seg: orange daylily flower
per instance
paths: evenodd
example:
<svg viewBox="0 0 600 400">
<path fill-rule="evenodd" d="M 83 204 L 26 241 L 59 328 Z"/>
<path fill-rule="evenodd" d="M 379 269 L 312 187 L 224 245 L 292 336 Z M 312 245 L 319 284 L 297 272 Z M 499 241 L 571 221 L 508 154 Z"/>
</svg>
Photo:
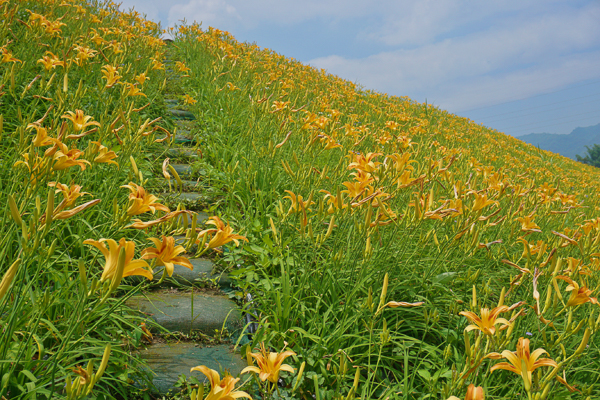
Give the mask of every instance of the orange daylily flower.
<svg viewBox="0 0 600 400">
<path fill-rule="evenodd" d="M 110 163 L 114 164 L 118 166 L 118 163 L 114 159 L 118 157 L 114 151 L 109 151 L 108 148 L 97 141 L 93 141 L 92 143 L 98 147 L 96 151 L 97 155 L 94 159 L 94 162 L 99 163 Z"/>
<path fill-rule="evenodd" d="M 197 99 L 196 101 L 194 98 L 187 94 L 185 94 L 184 97 L 184 104 L 193 104 L 197 103 Z"/>
<path fill-rule="evenodd" d="M 485 394 L 483 388 L 484 387 L 475 387 L 474 384 L 470 384 L 468 387 L 466 395 L 464 400 L 485 400 Z M 455 396 L 451 396 L 451 397 L 446 400 L 460 400 L 459 398 Z"/>
<path fill-rule="evenodd" d="M 67 111 L 66 114 L 61 117 L 69 120 L 73 123 L 73 127 L 76 132 L 78 132 L 91 125 L 100 126 L 100 123 L 95 121 L 90 121 L 94 117 L 84 115 L 83 110 L 76 110 L 75 112 Z"/>
<path fill-rule="evenodd" d="M 74 61 L 77 65 L 81 67 L 85 61 L 94 57 L 95 57 L 98 52 L 90 48 L 83 46 L 79 46 L 79 45 L 74 47 L 74 49 L 77 53 Z"/>
<path fill-rule="evenodd" d="M 86 164 L 91 165 L 87 160 L 78 160 L 83 151 L 76 149 L 69 149 L 65 144 L 60 142 L 56 142 L 54 149 L 59 148 L 54 153 L 52 157 L 54 161 L 53 170 L 63 170 L 75 166 L 79 166 L 82 171 L 86 169 Z M 48 154 L 52 154 L 53 149 L 49 149 Z"/>
<path fill-rule="evenodd" d="M 193 266 L 187 257 L 179 256 L 178 255 L 186 251 L 182 245 L 175 246 L 175 239 L 170 236 L 168 237 L 162 236 L 162 241 L 156 238 L 151 238 L 147 239 L 154 243 L 155 247 L 142 250 L 142 259 L 156 259 L 156 266 L 165 266 L 165 270 L 170 278 L 173 274 L 174 268 L 174 264 L 181 265 L 193 271 Z"/>
<path fill-rule="evenodd" d="M 235 391 L 235 384 L 241 379 L 226 375 L 221 379 L 218 372 L 202 365 L 190 369 L 190 372 L 194 371 L 198 371 L 204 374 L 209 380 L 211 387 L 210 393 L 208 395 L 204 400 L 232 400 L 243 397 L 252 399 L 248 393 L 241 391 Z"/>
<path fill-rule="evenodd" d="M 487 194 L 479 195 L 481 194 L 475 193 L 474 192 L 475 197 L 475 201 L 471 211 L 475 212 L 478 211 L 488 206 L 488 205 L 495 204 L 497 205 L 498 203 L 497 201 L 489 200 L 487 198 Z"/>
<path fill-rule="evenodd" d="M 557 367 L 557 363 L 553 360 L 548 358 L 538 359 L 542 354 L 547 353 L 544 349 L 540 348 L 531 353 L 529 347 L 529 340 L 521 337 L 518 342 L 516 352 L 505 350 L 500 354 L 496 353 L 490 353 L 484 357 L 495 359 L 506 358 L 509 362 L 502 362 L 495 365 L 489 370 L 492 372 L 499 369 L 511 371 L 521 376 L 524 382 L 526 391 L 530 391 L 532 379 L 532 372 L 538 368 L 546 366 L 553 367 Z"/>
<path fill-rule="evenodd" d="M 4 63 L 13 62 L 21 62 L 21 60 L 16 59 L 8 49 L 4 46 L 0 48 L 0 62 Z"/>
<path fill-rule="evenodd" d="M 213 236 L 210 240 L 206 245 L 207 249 L 217 248 L 229 242 L 234 241 L 237 247 L 239 244 L 239 240 L 243 240 L 247 241 L 247 238 L 243 236 L 237 234 L 233 234 L 233 228 L 227 225 L 216 216 L 212 216 L 206 223 L 207 224 L 214 225 L 216 228 L 204 230 L 199 233 L 199 237 L 201 238 L 208 234 L 213 234 Z M 200 240 L 197 240 L 196 244 L 200 244 Z"/>
<path fill-rule="evenodd" d="M 46 51 L 44 56 L 41 59 L 37 60 L 37 63 L 42 63 L 42 64 L 46 71 L 50 71 L 52 69 L 57 68 L 55 67 L 60 66 L 64 67 L 65 65 L 64 61 L 62 61 L 55 55 L 51 52 L 50 51 Z"/>
<path fill-rule="evenodd" d="M 466 332 L 476 329 L 489 336 L 494 335 L 496 329 L 495 325 L 500 323 L 508 326 L 510 322 L 503 318 L 498 318 L 498 315 L 503 312 L 509 311 L 509 306 L 500 306 L 492 309 L 491 311 L 487 308 L 481 308 L 481 318 L 474 313 L 469 311 L 463 311 L 458 314 L 465 316 L 469 321 L 473 323 L 465 328 Z"/>
<path fill-rule="evenodd" d="M 521 229 L 522 231 L 526 231 L 541 232 L 540 227 L 536 224 L 533 221 L 533 217 L 534 219 L 535 215 L 530 215 L 528 216 L 516 218 L 521 224 Z"/>
<path fill-rule="evenodd" d="M 260 353 L 250 353 L 250 356 L 256 360 L 258 367 L 254 366 L 248 366 L 241 371 L 241 375 L 248 372 L 253 372 L 258 374 L 261 381 L 268 380 L 274 384 L 278 382 L 280 372 L 283 371 L 294 373 L 294 368 L 282 362 L 288 357 L 297 354 L 290 350 L 281 353 L 273 352 L 267 352 L 263 343 L 261 343 L 261 348 Z"/>
<path fill-rule="evenodd" d="M 28 130 L 34 128 L 36 131 L 36 135 L 33 141 L 33 145 L 36 147 L 40 147 L 42 146 L 53 145 L 57 140 L 48 136 L 47 129 L 36 123 L 32 123 L 27 125 L 26 129 Z"/>
<path fill-rule="evenodd" d="M 106 79 L 107 81 L 105 88 L 110 88 L 114 86 L 120 79 L 121 77 L 118 71 L 118 68 L 116 68 L 110 65 L 104 65 L 102 68 L 103 79 Z"/>
<path fill-rule="evenodd" d="M 579 284 L 570 278 L 566 276 L 561 275 L 556 277 L 556 279 L 560 279 L 565 281 L 570 284 L 564 289 L 571 292 L 571 293 L 566 305 L 568 307 L 580 305 L 590 301 L 593 304 L 598 304 L 598 300 L 594 297 L 590 297 L 593 291 L 585 286 L 579 286 Z"/>
<path fill-rule="evenodd" d="M 129 185 L 124 185 L 120 187 L 128 188 L 131 192 L 129 195 L 130 205 L 127 211 L 127 215 L 131 216 L 141 214 L 150 211 L 154 214 L 158 210 L 169 212 L 169 208 L 155 201 L 159 199 L 155 195 L 148 194 L 144 188 L 130 181 Z"/>
<path fill-rule="evenodd" d="M 152 59 L 152 70 L 164 70 L 164 64 L 159 61 L 155 59 Z"/>
<path fill-rule="evenodd" d="M 181 210 L 179 211 L 175 211 L 167 214 L 162 217 L 152 221 L 144 222 L 138 219 L 134 219 L 134 223 L 125 227 L 127 228 L 144 229 L 160 224 L 169 220 L 181 214 L 186 213 L 191 213 L 186 210 Z"/>
<path fill-rule="evenodd" d="M 66 185 L 59 182 L 49 182 L 48 186 L 56 188 L 55 193 L 62 193 L 63 197 L 63 200 L 56 209 L 61 210 L 74 204 L 76 200 L 80 197 L 84 195 L 89 195 L 90 193 L 85 192 L 81 192 L 82 187 L 73 183 L 69 186 Z"/>
<path fill-rule="evenodd" d="M 46 161 L 47 160 L 37 155 L 34 155 L 34 158 L 30 160 L 30 156 L 29 153 L 23 153 L 22 156 L 25 161 L 16 161 L 13 166 L 21 165 L 22 164 L 27 167 L 31 174 L 31 182 L 35 183 L 39 177 L 41 177 L 45 170 L 47 165 Z"/>
<path fill-rule="evenodd" d="M 124 95 L 128 97 L 131 96 L 141 96 L 148 97 L 143 93 L 141 92 L 139 88 L 134 85 L 130 83 L 126 83 L 124 87 L 124 92 L 123 90 Z"/>
<path fill-rule="evenodd" d="M 136 76 L 135 76 L 134 80 L 140 84 L 141 85 L 143 85 L 144 84 L 146 80 L 150 80 L 150 78 L 146 76 L 146 74 L 145 72 L 140 74 Z"/>
<path fill-rule="evenodd" d="M 135 243 L 122 238 L 118 243 L 112 239 L 101 239 L 98 241 L 91 239 L 84 240 L 84 244 L 92 245 L 102 252 L 106 260 L 101 278 L 101 282 L 108 280 L 113 278 L 116 272 L 119 253 L 123 247 L 125 250 L 125 265 L 123 277 L 136 275 L 145 277 L 150 280 L 154 277 L 151 269 L 147 262 L 141 259 L 134 260 Z M 109 247 L 107 248 L 104 242 L 108 243 Z"/>
<path fill-rule="evenodd" d="M 352 157 L 354 161 L 349 164 L 348 169 L 357 169 L 367 173 L 371 173 L 377 170 L 378 166 L 383 163 L 375 161 L 373 160 L 382 153 L 367 153 L 366 156 L 361 154 L 356 154 L 350 151 L 350 157 Z"/>
<path fill-rule="evenodd" d="M 289 214 L 293 212 L 300 212 L 308 209 L 314 202 L 308 200 L 304 201 L 302 195 L 296 195 L 292 192 L 288 190 L 284 191 L 290 195 L 288 196 L 284 196 L 283 199 L 290 199 L 291 203 L 288 213 Z"/>
<path fill-rule="evenodd" d="M 190 70 L 190 68 L 186 67 L 184 63 L 180 61 L 176 61 L 175 63 L 175 67 L 177 71 L 184 73 L 189 72 Z"/>
</svg>

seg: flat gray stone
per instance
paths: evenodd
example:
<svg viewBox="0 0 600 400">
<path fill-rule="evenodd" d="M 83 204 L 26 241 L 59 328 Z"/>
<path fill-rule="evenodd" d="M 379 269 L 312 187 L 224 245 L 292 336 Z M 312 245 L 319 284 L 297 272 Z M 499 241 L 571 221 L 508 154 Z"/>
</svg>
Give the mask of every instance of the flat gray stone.
<svg viewBox="0 0 600 400">
<path fill-rule="evenodd" d="M 130 308 L 143 312 L 161 326 L 169 331 L 189 332 L 191 330 L 198 330 L 206 334 L 213 334 L 216 329 L 222 329 L 224 323 L 227 319 L 226 326 L 231 333 L 241 328 L 241 318 L 240 313 L 235 303 L 225 296 L 201 293 L 194 293 L 192 298 L 192 293 L 167 293 L 153 292 L 146 295 L 139 295 L 131 297 L 126 303 Z"/>
<path fill-rule="evenodd" d="M 189 111 L 185 110 L 173 109 L 168 109 L 167 111 L 171 114 L 172 118 L 176 119 L 189 120 L 195 120 L 196 118 L 194 114 Z"/>
<path fill-rule="evenodd" d="M 172 158 L 197 158 L 200 156 L 199 155 L 198 151 L 192 149 L 186 148 L 172 148 L 167 151 L 167 155 Z"/>
<path fill-rule="evenodd" d="M 175 122 L 174 123 L 178 128 L 178 130 L 184 131 L 188 131 L 188 132 L 193 130 L 196 124 L 195 121 L 190 120 L 177 119 L 173 121 Z"/>
<path fill-rule="evenodd" d="M 193 266 L 193 270 L 180 265 L 175 265 L 172 277 L 166 278 L 162 285 L 169 285 L 168 279 L 172 280 L 182 285 L 191 286 L 198 279 L 207 279 L 211 277 L 214 265 L 210 259 L 189 259 Z M 154 280 L 159 280 L 162 276 L 164 267 L 159 267 L 155 269 Z"/>
<path fill-rule="evenodd" d="M 188 164 L 171 164 L 171 165 L 179 175 L 181 177 L 188 177 L 192 175 L 192 167 Z"/>
<path fill-rule="evenodd" d="M 198 193 L 190 192 L 184 192 L 182 193 L 178 193 L 175 197 L 176 201 L 180 201 L 188 203 L 197 203 L 202 201 L 206 199 L 206 197 Z"/>
<path fill-rule="evenodd" d="M 219 345 L 208 347 L 198 347 L 192 343 L 173 343 L 171 344 L 154 344 L 139 352 L 139 356 L 147 362 L 149 368 L 154 374 L 153 383 L 161 395 L 165 395 L 171 390 L 177 390 L 174 386 L 181 374 L 194 377 L 203 382 L 208 381 L 202 372 L 190 372 L 191 368 L 204 365 L 211 369 L 218 371 L 222 379 L 226 370 L 233 376 L 238 376 L 241 370 L 248 365 L 239 354 L 233 353 L 229 345 Z"/>
<path fill-rule="evenodd" d="M 192 137 L 185 135 L 176 134 L 174 138 L 174 143 L 177 144 L 181 144 L 194 145 L 198 142 Z"/>
<path fill-rule="evenodd" d="M 182 180 L 184 188 L 190 190 L 202 188 L 200 182 L 192 180 Z"/>
<path fill-rule="evenodd" d="M 193 270 L 181 265 L 175 265 L 172 277 L 166 277 L 159 286 L 158 284 L 163 274 L 164 266 L 154 268 L 154 278 L 152 282 L 157 284 L 158 287 L 172 287 L 174 282 L 181 286 L 190 287 L 200 284 L 209 280 L 215 279 L 219 287 L 226 289 L 231 287 L 232 281 L 228 274 L 224 272 L 219 272 L 214 270 L 214 264 L 210 259 L 199 258 L 195 259 L 189 259 L 193 266 Z"/>
</svg>

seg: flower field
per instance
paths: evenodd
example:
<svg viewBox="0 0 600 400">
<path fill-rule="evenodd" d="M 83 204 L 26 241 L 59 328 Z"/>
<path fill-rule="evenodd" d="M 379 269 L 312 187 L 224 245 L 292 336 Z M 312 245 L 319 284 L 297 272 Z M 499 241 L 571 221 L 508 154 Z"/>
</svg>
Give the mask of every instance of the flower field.
<svg viewBox="0 0 600 400">
<path fill-rule="evenodd" d="M 1 195 L 5 199 L 0 260 L 0 398 L 143 398 L 133 383 L 144 367 L 133 351 L 146 331 L 141 319 L 124 305 L 126 300 L 154 279 L 153 268 L 160 266 L 171 276 L 174 263 L 190 268 L 187 258 L 196 244 L 196 255 L 210 254 L 232 270 L 238 299 L 251 292 L 258 329 L 247 345 L 239 345 L 250 363 L 240 382 L 199 365 L 196 370 L 208 376 L 211 385 L 183 389 L 178 398 L 234 398 L 230 397 L 324 399 L 593 399 L 600 396 L 600 308 L 597 300 L 600 265 L 600 173 L 595 168 L 564 158 L 431 106 L 369 90 L 252 44 L 238 42 L 227 32 L 187 23 L 168 31 L 174 43 L 162 42 L 160 27 L 133 12 L 121 12 L 113 2 L 0 0 L 0 103 Z M 199 129 L 194 132 L 199 157 L 191 166 L 202 171 L 201 191 L 212 216 L 204 225 L 184 218 L 193 211 L 165 200 L 183 184 L 166 157 L 178 130 L 165 115 L 164 95 L 167 90 L 178 96 L 197 117 Z M 165 60 L 169 51 L 178 85 L 169 88 Z M 185 246 L 175 245 L 175 233 L 185 235 Z"/>
</svg>

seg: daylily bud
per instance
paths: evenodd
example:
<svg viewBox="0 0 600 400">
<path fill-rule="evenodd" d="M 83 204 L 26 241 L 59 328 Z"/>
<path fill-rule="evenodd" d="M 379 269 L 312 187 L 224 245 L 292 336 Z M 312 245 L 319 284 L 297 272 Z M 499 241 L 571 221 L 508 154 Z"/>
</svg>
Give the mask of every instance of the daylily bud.
<svg viewBox="0 0 600 400">
<path fill-rule="evenodd" d="M 504 286 L 501 291 L 500 298 L 499 297 L 498 307 L 500 307 L 504 304 L 504 300 L 506 291 L 506 289 Z"/>
<path fill-rule="evenodd" d="M 379 306 L 378 304 L 378 309 L 380 309 L 384 306 L 387 293 L 388 286 L 389 280 L 389 276 L 387 272 L 384 277 L 383 285 L 381 294 L 380 299 Z"/>
<path fill-rule="evenodd" d="M 299 385 L 300 382 L 302 377 L 306 362 L 304 360 L 301 365 L 300 367 L 296 378 L 296 382 L 293 388 L 292 389 L 292 393 L 295 392 L 295 391 Z"/>
<path fill-rule="evenodd" d="M 66 388 L 66 390 L 67 398 L 71 398 L 72 394 L 72 384 L 71 377 L 69 376 L 67 376 L 65 384 Z"/>
<path fill-rule="evenodd" d="M 93 380 L 93 384 L 96 384 L 103 374 L 108 364 L 109 357 L 111 352 L 111 345 L 109 342 L 105 348 L 100 366 L 96 374 L 94 375 Z"/>
<path fill-rule="evenodd" d="M 359 384 L 360 378 L 360 368 L 359 366 L 356 370 L 355 376 L 354 379 L 352 388 L 357 389 Z"/>
<path fill-rule="evenodd" d="M 573 335 L 577 333 L 584 325 L 587 321 L 585 320 L 581 320 L 572 332 L 571 334 Z"/>
<path fill-rule="evenodd" d="M 181 190 L 183 190 L 183 183 L 179 175 L 172 165 L 168 164 L 170 165 L 167 165 L 168 170 L 172 173 Z"/>
<path fill-rule="evenodd" d="M 133 173 L 135 177 L 139 176 L 139 171 L 137 165 L 133 156 L 130 156 L 131 168 L 132 166 Z"/>
<path fill-rule="evenodd" d="M 52 256 L 56 248 L 57 243 L 57 239 L 55 238 L 48 249 L 47 256 L 48 258 Z"/>
<path fill-rule="evenodd" d="M 364 255 L 365 258 L 369 258 L 372 252 L 371 240 L 370 236 L 368 237 L 367 238 L 366 245 Z"/>
<path fill-rule="evenodd" d="M 39 195 L 37 195 L 35 201 L 34 220 L 36 220 L 38 219 L 40 214 L 41 214 L 41 200 Z"/>
<path fill-rule="evenodd" d="M 329 223 L 328 229 L 325 235 L 324 240 L 328 239 L 332 232 L 334 226 L 335 218 L 336 217 L 332 216 Z"/>
<path fill-rule="evenodd" d="M 472 353 L 469 337 L 469 335 L 467 331 L 464 331 L 463 333 L 465 344 L 465 354 L 467 355 L 467 359 L 471 357 L 471 351 Z"/>
<path fill-rule="evenodd" d="M 574 355 L 578 355 L 582 353 L 585 349 L 586 347 L 591 334 L 591 330 L 588 328 L 586 328 L 582 341 L 579 346 L 576 350 L 574 354 Z"/>
<path fill-rule="evenodd" d="M 15 222 L 18 226 L 22 226 L 22 220 L 17 206 L 14 197 L 10 194 L 9 193 L 8 198 L 9 206 L 12 217 Z"/>
<path fill-rule="evenodd" d="M 63 80 L 63 92 L 65 92 L 65 94 L 68 90 L 68 73 L 65 73 Z"/>
<path fill-rule="evenodd" d="M 54 199 L 55 191 L 51 189 L 48 193 L 47 204 L 45 215 L 45 222 L 46 228 L 44 229 L 48 230 L 52 221 L 54 210 Z"/>
<path fill-rule="evenodd" d="M 9 268 L 2 279 L 0 283 L 0 301 L 7 292 L 12 282 L 20 264 L 21 260 L 19 257 Z"/>
<path fill-rule="evenodd" d="M 477 309 L 477 300 L 476 287 L 477 286 L 473 285 L 472 292 L 472 305 L 473 309 Z"/>
<path fill-rule="evenodd" d="M 552 297 L 552 286 L 549 285 L 547 289 L 547 293 L 545 302 L 544 307 L 542 311 L 542 314 L 544 314 L 550 306 Z"/>
<path fill-rule="evenodd" d="M 126 250 L 123 246 L 120 251 L 116 268 L 115 274 L 112 279 L 110 287 L 110 292 L 112 292 L 119 286 L 122 279 L 125 265 L 126 255 Z"/>
</svg>

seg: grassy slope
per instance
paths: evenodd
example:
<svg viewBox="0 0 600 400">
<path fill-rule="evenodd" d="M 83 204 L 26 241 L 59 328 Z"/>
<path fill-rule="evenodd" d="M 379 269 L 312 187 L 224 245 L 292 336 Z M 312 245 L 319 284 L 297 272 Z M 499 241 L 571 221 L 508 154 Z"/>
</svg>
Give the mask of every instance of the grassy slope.
<svg viewBox="0 0 600 400">
<path fill-rule="evenodd" d="M 533 331 L 532 346 L 544 347 L 552 357 L 560 359 L 560 342 L 570 355 L 581 341 L 583 331 L 556 340 L 560 332 L 572 329 L 556 294 L 548 289 L 557 275 L 572 274 L 572 278 L 596 288 L 598 229 L 592 220 L 598 217 L 598 171 L 426 105 L 357 88 L 350 83 L 256 46 L 238 43 L 225 32 L 212 29 L 203 33 L 196 26 L 182 27 L 176 42 L 182 58 L 192 69 L 191 80 L 180 90 L 199 99 L 196 110 L 206 123 L 205 162 L 214 185 L 222 188 L 222 211 L 237 218 L 251 242 L 227 256 L 231 262 L 243 266 L 239 272 L 251 291 L 258 292 L 263 326 L 254 343 L 264 340 L 281 349 L 285 340 L 319 383 L 323 397 L 347 396 L 355 376 L 348 364 L 363 368 L 359 393 L 366 398 L 382 397 L 419 398 L 460 393 L 468 382 L 484 385 L 496 396 L 514 396 L 520 389 L 519 378 L 505 373 L 490 374 L 491 362 L 480 358 L 489 351 L 514 350 L 518 337 Z M 466 319 L 457 312 L 495 306 L 504 290 L 504 304 L 527 302 L 512 327 L 498 334 L 500 338 L 479 347 L 479 354 L 468 356 L 462 337 Z M 586 365 L 598 351 L 594 345 L 585 361 L 568 360 L 567 376 L 585 388 L 597 379 L 596 364 Z M 425 302 L 422 307 L 376 312 L 386 272 L 390 277 L 386 300 Z M 549 298 L 544 317 L 555 322 L 556 331 L 540 322 L 533 311 L 533 273 L 542 272 L 536 283 L 542 300 Z M 577 309 L 570 318 L 584 320 L 594 308 L 589 303 Z M 304 380 L 303 397 L 314 393 L 312 382 Z M 477 305 L 469 306 L 474 286 L 478 294 Z M 479 368 L 476 378 L 466 366 L 471 363 Z M 538 226 L 526 226 L 527 217 Z M 567 269 L 578 262 L 580 270 Z M 557 386 L 552 391 L 568 392 Z"/>
<path fill-rule="evenodd" d="M 592 304 L 563 310 L 563 301 L 550 288 L 556 284 L 566 301 L 565 283 L 553 278 L 562 273 L 596 290 L 598 230 L 597 171 L 431 107 L 368 91 L 264 49 L 238 43 L 222 31 L 183 27 L 177 35 L 178 56 L 192 70 L 177 90 L 198 99 L 195 111 L 204 123 L 202 148 L 208 184 L 218 191 L 218 210 L 250 239 L 248 244 L 225 253 L 222 261 L 237 266 L 241 287 L 256 294 L 262 328 L 254 338 L 280 350 L 286 342 L 298 354 L 293 364 L 306 361 L 306 370 L 295 396 L 386 398 L 425 398 L 463 394 L 467 383 L 483 385 L 492 397 L 512 398 L 523 390 L 520 377 L 508 372 L 489 373 L 494 361 L 480 359 L 490 351 L 514 350 L 518 338 L 530 331 L 533 348 L 543 347 L 556 361 L 572 355 L 581 342 L 585 328 L 573 332 L 575 325 L 589 317 L 595 332 Z M 72 144 L 83 151 L 91 140 L 100 140 L 119 154 L 120 169 L 106 164 L 51 173 L 38 182 L 20 186 L 31 177 L 26 168 L 3 168 L 3 196 L 13 195 L 29 226 L 36 227 L 35 209 L 46 209 L 49 181 L 74 181 L 103 201 L 95 208 L 40 232 L 41 247 L 30 249 L 5 208 L 2 274 L 19 255 L 28 267 L 21 269 L 10 296 L 0 300 L 2 323 L 15 340 L 0 345 L 1 359 L 19 358 L 19 363 L 1 364 L 11 391 L 29 392 L 27 371 L 53 371 L 40 374 L 33 386 L 43 395 L 64 382 L 73 367 L 93 359 L 99 363 L 105 343 L 133 339 L 137 325 L 98 299 L 84 296 L 74 259 L 83 258 L 91 281 L 100 275 L 95 253 L 80 244 L 84 238 L 123 237 L 141 244 L 145 236 L 105 222 L 114 220 L 113 201 L 123 210 L 128 202 L 124 190 L 117 188 L 131 179 L 128 156 L 153 147 L 151 137 L 141 137 L 139 128 L 146 119 L 160 116 L 162 72 L 151 70 L 151 60 L 139 55 L 152 53 L 159 61 L 163 53 L 156 41 L 156 26 L 130 14 L 109 15 L 89 7 L 87 12 L 55 2 L 4 3 L 3 47 L 22 62 L 3 62 L 2 71 L 3 159 L 9 167 L 33 150 L 27 125 L 41 118 L 52 103 L 45 125 L 56 138 L 65 111 L 82 109 L 102 124 L 97 133 Z M 517 309 L 528 311 L 493 340 L 468 334 L 474 350 L 469 352 L 462 337 L 466 319 L 457 312 L 496 306 L 504 289 L 504 303 L 528 302 Z M 589 385 L 597 380 L 597 340 L 594 335 L 584 356 L 569 358 L 562 367 L 569 382 L 591 392 L 573 397 L 597 395 Z M 100 69 L 106 63 L 121 67 L 122 81 L 134 83 L 133 77 L 147 70 L 151 80 L 142 88 L 151 105 L 138 112 L 132 109 L 148 104 L 144 96 L 127 96 L 120 85 L 108 91 Z M 114 351 L 100 391 L 122 393 L 132 368 L 125 348 Z M 68 63 L 68 85 L 64 91 L 64 68 L 45 72 L 37 61 L 48 48 Z M 548 326 L 533 313 L 533 276 L 501 261 L 507 260 L 529 271 L 541 271 L 537 285 Z M 33 24 L 28 8 L 66 24 L 59 34 L 50 34 Z M 76 43 L 104 52 L 80 66 L 73 62 Z M 420 307 L 378 310 L 388 300 L 426 303 Z M 521 219 L 532 215 L 540 230 L 523 231 Z M 550 380 L 554 396 L 568 396 L 565 388 Z M 58 251 L 49 258 L 47 246 L 56 238 Z M 58 289 L 44 294 L 46 283 L 53 281 Z M 99 330 L 85 320 L 107 321 Z M 144 172 L 162 162 L 140 163 Z M 390 274 L 386 294 L 382 294 L 385 273 Z M 110 42 L 94 43 L 94 33 Z M 470 305 L 474 286 L 478 304 Z M 119 42 L 125 52 L 114 51 Z M 525 253 L 523 241 L 532 245 Z"/>
</svg>

